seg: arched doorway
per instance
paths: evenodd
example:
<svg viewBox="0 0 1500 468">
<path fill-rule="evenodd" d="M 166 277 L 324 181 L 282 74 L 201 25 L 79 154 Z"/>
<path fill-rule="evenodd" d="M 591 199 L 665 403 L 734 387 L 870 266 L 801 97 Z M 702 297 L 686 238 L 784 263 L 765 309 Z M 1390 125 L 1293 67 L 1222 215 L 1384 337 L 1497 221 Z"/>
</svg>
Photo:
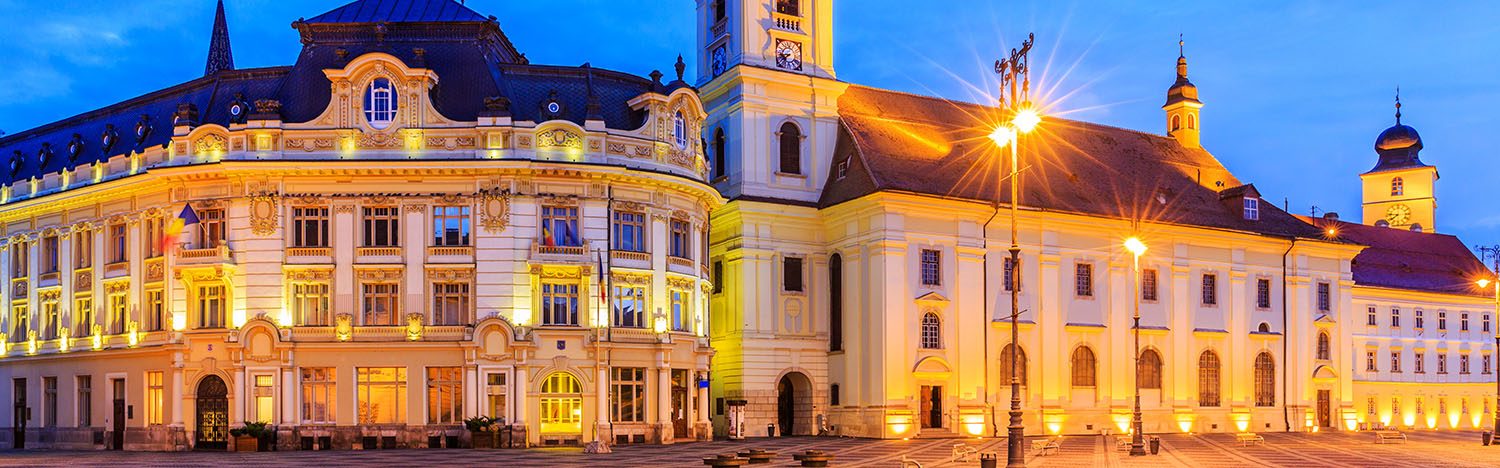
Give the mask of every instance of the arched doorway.
<svg viewBox="0 0 1500 468">
<path fill-rule="evenodd" d="M 228 440 L 228 391 L 226 383 L 218 376 L 210 375 L 199 381 L 196 393 L 197 425 L 195 449 L 203 450 L 226 450 Z"/>
<path fill-rule="evenodd" d="M 812 433 L 812 403 L 811 382 L 805 375 L 799 372 L 789 372 L 780 379 L 777 386 L 777 400 L 778 432 L 783 435 L 803 435 Z"/>
<path fill-rule="evenodd" d="M 569 435 L 582 435 L 582 386 L 578 379 L 568 372 L 554 372 L 546 377 L 541 386 L 540 410 L 541 428 L 542 434 Z"/>
</svg>

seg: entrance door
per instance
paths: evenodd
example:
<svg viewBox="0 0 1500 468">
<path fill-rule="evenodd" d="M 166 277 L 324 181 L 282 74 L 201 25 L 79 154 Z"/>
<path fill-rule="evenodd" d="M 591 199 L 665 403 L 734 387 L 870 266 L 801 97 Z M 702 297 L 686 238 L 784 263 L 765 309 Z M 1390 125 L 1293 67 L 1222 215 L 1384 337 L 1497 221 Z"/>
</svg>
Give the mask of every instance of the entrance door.
<svg viewBox="0 0 1500 468">
<path fill-rule="evenodd" d="M 923 385 L 920 392 L 921 398 L 921 407 L 919 416 L 922 428 L 943 428 L 942 407 L 942 386 L 931 386 Z"/>
<path fill-rule="evenodd" d="M 125 394 L 125 379 L 112 379 L 112 394 L 113 402 L 111 450 L 123 450 L 125 428 L 127 416 Z"/>
<path fill-rule="evenodd" d="M 784 376 L 780 381 L 778 385 L 778 416 L 779 430 L 782 435 L 789 435 L 795 426 L 795 405 L 796 399 L 795 390 L 789 376 Z"/>
<path fill-rule="evenodd" d="M 227 450 L 228 434 L 228 414 L 227 385 L 220 377 L 210 375 L 199 382 L 196 393 L 197 425 L 195 449 L 204 450 Z"/>
<path fill-rule="evenodd" d="M 674 437 L 680 439 L 688 439 L 688 419 L 687 412 L 689 403 L 688 370 L 672 370 L 671 403 L 671 417 L 674 429 Z"/>
<path fill-rule="evenodd" d="M 1329 428 L 1333 427 L 1332 423 L 1330 397 L 1331 390 L 1317 390 L 1317 418 L 1319 427 Z"/>
<path fill-rule="evenodd" d="M 13 421 L 13 448 L 17 449 L 21 449 L 25 448 L 25 433 L 27 405 L 26 379 L 22 378 L 13 379 L 14 390 Z"/>
</svg>

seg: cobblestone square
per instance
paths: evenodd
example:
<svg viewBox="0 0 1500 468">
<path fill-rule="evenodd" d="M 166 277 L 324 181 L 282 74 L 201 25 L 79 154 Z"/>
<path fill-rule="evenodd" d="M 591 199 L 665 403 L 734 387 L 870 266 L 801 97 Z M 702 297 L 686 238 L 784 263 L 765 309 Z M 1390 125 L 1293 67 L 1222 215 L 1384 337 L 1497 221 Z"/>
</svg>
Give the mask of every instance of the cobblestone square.
<svg viewBox="0 0 1500 468">
<path fill-rule="evenodd" d="M 318 466 L 323 468 L 365 466 L 457 466 L 548 467 L 702 467 L 704 457 L 759 447 L 778 453 L 770 467 L 798 466 L 790 454 L 808 450 L 821 450 L 835 455 L 832 466 L 865 467 L 950 467 L 979 466 L 978 457 L 965 461 L 952 460 L 954 444 L 966 444 L 982 452 L 996 452 L 1004 464 L 1005 439 L 941 439 L 885 440 L 838 438 L 791 437 L 770 439 L 756 438 L 738 442 L 720 441 L 659 446 L 635 445 L 617 446 L 611 454 L 589 455 L 576 448 L 551 448 L 480 450 L 307 451 L 264 453 L 67 452 L 63 451 L 0 452 L 0 466 Z M 1410 432 L 1406 444 L 1376 444 L 1370 433 L 1329 432 L 1325 433 L 1264 433 L 1265 444 L 1240 447 L 1232 434 L 1163 435 L 1161 455 L 1133 458 L 1115 449 L 1115 436 L 1075 436 L 1062 438 L 1059 451 L 1043 456 L 1028 450 L 1028 467 L 1134 466 L 1217 467 L 1283 466 L 1288 467 L 1467 467 L 1500 466 L 1500 446 L 1482 447 L 1478 432 Z"/>
</svg>

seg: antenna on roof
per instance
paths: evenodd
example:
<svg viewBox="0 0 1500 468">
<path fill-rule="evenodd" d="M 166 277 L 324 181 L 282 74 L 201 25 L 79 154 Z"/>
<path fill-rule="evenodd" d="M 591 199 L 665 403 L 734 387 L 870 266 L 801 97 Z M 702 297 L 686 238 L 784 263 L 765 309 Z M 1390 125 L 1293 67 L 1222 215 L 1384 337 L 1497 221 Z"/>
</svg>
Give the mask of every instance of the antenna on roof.
<svg viewBox="0 0 1500 468">
<path fill-rule="evenodd" d="M 1317 205 L 1312 205 L 1310 209 L 1310 217 L 1312 217 L 1316 218 L 1317 214 L 1320 209 Z"/>
</svg>

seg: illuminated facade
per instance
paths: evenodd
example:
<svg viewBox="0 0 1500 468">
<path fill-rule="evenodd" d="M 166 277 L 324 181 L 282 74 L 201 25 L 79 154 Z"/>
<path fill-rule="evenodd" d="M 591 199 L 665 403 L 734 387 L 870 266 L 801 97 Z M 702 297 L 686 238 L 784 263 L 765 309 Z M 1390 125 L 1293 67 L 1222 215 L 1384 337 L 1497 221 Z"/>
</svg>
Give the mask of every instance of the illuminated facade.
<svg viewBox="0 0 1500 468">
<path fill-rule="evenodd" d="M 709 115 L 705 128 L 714 185 L 731 201 L 713 213 L 709 256 L 717 287 L 710 296 L 716 431 L 728 432 L 729 414 L 743 415 L 743 429 L 756 436 L 770 423 L 783 433 L 885 437 L 1001 434 L 1007 421 L 1011 360 L 1020 360 L 1025 424 L 1029 433 L 1093 434 L 1126 430 L 1136 383 L 1140 383 L 1146 432 L 1206 432 L 1353 429 L 1365 422 L 1365 396 L 1378 396 L 1383 409 L 1397 395 L 1408 408 L 1422 397 L 1425 411 L 1459 427 L 1487 422 L 1482 373 L 1484 299 L 1466 288 L 1485 268 L 1451 236 L 1394 231 L 1408 247 L 1397 247 L 1374 228 L 1289 215 L 1236 177 L 1200 145 L 1203 103 L 1182 55 L 1163 107 L 1167 136 L 1048 117 L 1021 141 L 1020 266 L 1008 265 L 1010 180 L 997 180 L 1009 151 L 985 138 L 1005 116 L 995 108 L 864 87 L 834 79 L 831 0 L 699 0 L 699 87 Z M 1363 324 L 1365 307 L 1443 310 L 1450 328 L 1469 313 L 1467 334 L 1424 334 Z M 1450 374 L 1407 378 L 1363 370 L 1364 350 L 1395 347 L 1409 354 L 1420 346 L 1432 361 L 1443 348 Z M 1430 182 L 1404 199 L 1366 196 L 1366 211 L 1400 201 L 1415 212 L 1396 227 L 1432 226 Z M 1020 273 L 1020 353 L 1011 352 L 1008 292 L 1015 271 Z M 1386 168 L 1436 178 L 1431 167 L 1401 163 L 1365 174 L 1366 184 L 1387 184 Z M 1122 240 L 1139 235 L 1148 246 L 1138 281 Z M 1132 353 L 1132 295 L 1140 291 L 1142 353 Z M 1416 156 L 1394 139 L 1381 138 L 1382 161 Z M 1412 246 L 1444 247 L 1439 259 L 1412 252 Z M 1470 354 L 1471 374 L 1458 374 L 1459 349 Z M 1414 265 L 1382 273 L 1389 261 Z"/>
<path fill-rule="evenodd" d="M 357 2 L 294 24 L 305 47 L 292 66 L 236 70 L 217 44 L 205 77 L 0 140 L 9 162 L 0 216 L 4 231 L 0 372 L 4 447 L 168 450 L 225 447 L 227 431 L 246 421 L 270 422 L 282 449 L 449 445 L 467 443 L 465 417 L 496 416 L 533 444 L 607 441 L 667 443 L 708 437 L 708 348 L 705 249 L 709 211 L 723 202 L 709 184 L 699 134 L 705 114 L 695 92 L 680 79 L 669 83 L 608 70 L 528 64 L 494 22 L 454 2 Z M 163 246 L 159 239 L 187 205 L 200 222 L 186 226 L 179 245 Z M 221 10 L 214 43 L 228 43 Z"/>
</svg>

